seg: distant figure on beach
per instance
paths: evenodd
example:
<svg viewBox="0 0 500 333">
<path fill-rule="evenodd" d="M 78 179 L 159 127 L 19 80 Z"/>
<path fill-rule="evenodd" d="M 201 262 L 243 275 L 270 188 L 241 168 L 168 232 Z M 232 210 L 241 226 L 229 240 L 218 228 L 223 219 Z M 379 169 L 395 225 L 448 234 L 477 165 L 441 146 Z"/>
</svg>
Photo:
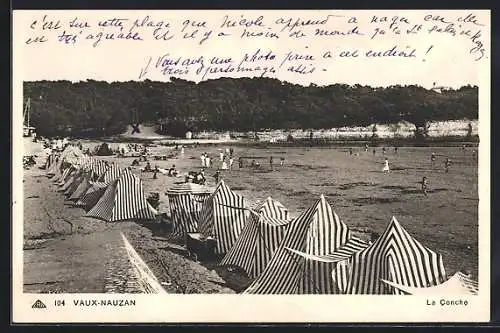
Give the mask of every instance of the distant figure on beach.
<svg viewBox="0 0 500 333">
<path fill-rule="evenodd" d="M 349 153 L 352 157 L 353 153 L 353 149 L 351 148 L 349 148 Z"/>
<path fill-rule="evenodd" d="M 231 147 L 229 151 L 229 156 L 232 157 L 233 157 L 234 151 L 233 147 L 232 149 Z"/>
<path fill-rule="evenodd" d="M 228 168 L 228 166 L 225 158 L 224 158 L 221 165 L 221 170 L 227 170 Z"/>
<path fill-rule="evenodd" d="M 273 170 L 273 156 L 271 156 L 269 160 L 269 162 L 271 170 Z"/>
<path fill-rule="evenodd" d="M 372 152 L 373 154 L 374 157 L 376 153 L 376 151 L 375 147 Z"/>
<path fill-rule="evenodd" d="M 447 158 L 446 159 L 444 163 L 445 165 L 445 173 L 448 173 L 449 171 L 449 169 L 451 165 L 451 159 Z"/>
<path fill-rule="evenodd" d="M 432 151 L 431 158 L 431 163 L 432 167 L 434 167 L 436 158 L 436 154 L 433 152 Z"/>
<path fill-rule="evenodd" d="M 370 239 L 369 243 L 371 244 L 379 239 L 380 235 L 376 232 L 371 232 L 370 235 Z"/>
<path fill-rule="evenodd" d="M 150 172 L 151 171 L 151 167 L 150 162 L 147 162 L 144 168 L 145 173 L 146 172 Z"/>
<path fill-rule="evenodd" d="M 426 176 L 423 176 L 421 183 L 421 188 L 422 192 L 426 197 L 428 196 L 427 191 L 427 189 L 428 181 Z"/>
<path fill-rule="evenodd" d="M 181 153 L 180 151 L 181 155 L 184 155 L 184 147 L 185 146 L 181 145 Z"/>
<path fill-rule="evenodd" d="M 204 185 L 206 181 L 205 176 L 204 169 L 200 169 L 202 170 L 196 175 L 196 183 L 202 185 Z"/>
<path fill-rule="evenodd" d="M 205 154 L 205 165 L 207 168 L 211 168 L 212 163 L 211 158 L 208 154 Z"/>
<path fill-rule="evenodd" d="M 260 163 L 256 162 L 254 158 L 251 163 L 251 165 L 253 168 L 257 168 L 260 167 Z"/>
<path fill-rule="evenodd" d="M 215 180 L 216 185 L 217 184 L 219 183 L 220 175 L 220 171 L 218 170 L 217 169 L 213 176 Z"/>
<path fill-rule="evenodd" d="M 155 165 L 155 167 L 153 171 L 153 179 L 157 179 L 157 174 L 159 171 L 159 169 L 157 165 Z"/>
<path fill-rule="evenodd" d="M 232 170 L 233 163 L 234 161 L 232 155 L 230 155 L 229 160 L 229 170 Z"/>
<path fill-rule="evenodd" d="M 201 165 L 202 167 L 206 167 L 206 158 L 205 153 L 202 153 L 200 157 L 201 161 Z"/>
<path fill-rule="evenodd" d="M 386 149 L 384 146 L 382 149 L 383 154 L 385 155 L 386 153 Z"/>
<path fill-rule="evenodd" d="M 239 169 L 243 168 L 243 158 L 240 156 L 238 159 L 239 168 L 241 168 Z"/>
<path fill-rule="evenodd" d="M 385 158 L 383 170 L 383 172 L 387 172 L 388 173 L 390 172 L 389 163 L 387 158 Z"/>
<path fill-rule="evenodd" d="M 364 151 L 367 152 L 369 147 L 368 144 L 365 144 L 365 146 Z"/>
<path fill-rule="evenodd" d="M 477 154 L 476 150 L 473 150 L 472 153 L 472 157 L 474 161 L 477 161 Z"/>
<path fill-rule="evenodd" d="M 221 150 L 220 154 L 219 152 L 220 162 L 223 162 L 224 158 L 224 154 Z"/>
<path fill-rule="evenodd" d="M 168 171 L 168 176 L 172 177 L 176 177 L 178 174 L 178 170 L 177 172 L 176 167 L 177 166 L 173 165 L 172 166 Z"/>
<path fill-rule="evenodd" d="M 394 147 L 394 152 L 396 155 L 398 151 L 398 147 Z"/>
<path fill-rule="evenodd" d="M 284 156 L 283 158 L 282 156 L 280 159 L 280 166 L 284 166 L 285 160 Z"/>
</svg>

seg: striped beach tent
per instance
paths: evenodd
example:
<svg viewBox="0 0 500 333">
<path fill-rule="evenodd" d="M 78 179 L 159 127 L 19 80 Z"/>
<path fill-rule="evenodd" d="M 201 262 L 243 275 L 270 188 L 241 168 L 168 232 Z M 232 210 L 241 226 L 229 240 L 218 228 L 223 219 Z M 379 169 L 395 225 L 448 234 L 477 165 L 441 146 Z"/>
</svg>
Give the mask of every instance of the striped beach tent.
<svg viewBox="0 0 500 333">
<path fill-rule="evenodd" d="M 382 279 L 383 282 L 392 287 L 406 294 L 421 296 L 443 296 L 474 295 L 478 295 L 478 283 L 463 273 L 461 272 L 457 272 L 450 278 L 444 282 L 435 286 L 421 288 L 415 287 L 411 287 L 396 283 Z"/>
<path fill-rule="evenodd" d="M 246 223 L 241 233 L 236 242 L 220 263 L 221 266 L 236 266 L 242 268 L 250 278 L 256 278 L 262 273 L 281 242 L 286 229 L 289 224 L 289 213 L 285 206 L 278 201 L 268 197 L 267 199 L 252 206 Z"/>
<path fill-rule="evenodd" d="M 110 222 L 126 220 L 154 220 L 156 216 L 156 212 L 147 201 L 143 189 L 142 180 L 131 172 L 129 169 L 124 169 L 117 179 L 108 185 L 105 192 L 94 207 L 85 216 L 98 218 Z"/>
<path fill-rule="evenodd" d="M 83 157 L 84 162 L 78 166 L 78 170 L 72 176 L 68 181 L 71 184 L 65 184 L 66 189 L 64 194 L 70 198 L 71 196 L 85 179 L 88 178 L 90 173 L 89 168 L 94 159 L 91 157 L 85 155 L 84 159 Z"/>
<path fill-rule="evenodd" d="M 107 168 L 104 173 L 97 178 L 97 182 L 108 183 L 110 183 L 119 177 L 123 169 L 113 164 L 109 164 Z"/>
<path fill-rule="evenodd" d="M 87 192 L 92 185 L 91 181 L 90 180 L 90 176 L 88 173 L 84 173 L 81 180 L 78 184 L 78 185 L 71 194 L 70 193 L 68 199 L 73 201 L 78 200 Z"/>
<path fill-rule="evenodd" d="M 104 193 L 107 187 L 121 175 L 122 169 L 112 164 L 98 179 L 96 182 L 89 181 L 90 185 L 87 189 L 84 194 L 80 196 L 75 204 L 78 206 L 81 206 L 90 208 L 94 206 L 99 200 Z"/>
<path fill-rule="evenodd" d="M 248 288 L 244 293 L 249 294 L 327 294 L 338 293 L 331 277 L 331 272 L 336 267 L 333 263 L 308 260 L 298 253 L 320 256 L 332 253 L 347 242 L 352 236 L 351 232 L 332 209 L 322 194 L 319 199 L 308 209 L 290 223 L 279 247 L 263 272 Z"/>
<path fill-rule="evenodd" d="M 211 237 L 217 239 L 217 245 L 215 250 L 215 254 L 224 254 L 228 252 L 236 241 L 244 226 L 247 213 L 245 209 L 245 202 L 244 197 L 235 193 L 221 180 L 216 187 L 215 192 L 206 199 L 203 205 L 198 223 L 198 232 L 205 237 Z"/>
<path fill-rule="evenodd" d="M 85 166 L 89 164 L 91 160 L 91 158 L 85 155 L 84 155 L 79 159 L 79 163 L 70 165 L 71 170 L 70 176 L 66 179 L 65 183 L 62 188 L 66 195 L 68 190 L 68 189 L 73 187 L 74 188 L 76 182 L 80 180 L 83 171 Z"/>
<path fill-rule="evenodd" d="M 205 200 L 213 193 L 213 189 L 198 184 L 190 183 L 182 183 L 174 186 L 168 189 L 166 193 L 169 201 L 170 213 L 172 224 L 172 236 L 178 237 L 182 237 L 186 235 L 186 233 L 193 233 L 197 231 L 198 227 L 198 219 Z"/>
<path fill-rule="evenodd" d="M 402 285 L 420 288 L 437 285 L 443 282 L 446 276 L 441 255 L 425 247 L 412 237 L 400 224 L 394 216 L 383 234 L 371 245 L 362 251 L 355 253 L 349 260 L 351 274 L 347 288 L 347 294 L 405 294 L 398 290 L 394 290 L 381 280 L 390 281 Z"/>
<path fill-rule="evenodd" d="M 53 152 L 51 156 L 52 156 L 50 165 L 51 166 L 46 169 L 46 173 L 48 178 L 52 178 L 54 179 L 58 174 L 60 177 L 60 173 L 61 161 L 60 154 L 57 152 Z"/>
<path fill-rule="evenodd" d="M 339 293 L 344 294 L 346 293 L 350 274 L 350 267 L 348 264 L 348 260 L 356 253 L 368 247 L 371 244 L 357 237 L 352 236 L 346 243 L 330 254 L 324 255 L 315 255 L 309 254 L 288 248 L 287 249 L 303 257 L 307 260 L 311 260 L 323 263 L 333 264 L 332 276 L 333 282 L 336 286 Z"/>
<path fill-rule="evenodd" d="M 68 188 L 65 192 L 65 196 L 71 196 L 78 188 L 83 181 L 84 185 L 90 181 L 96 180 L 100 176 L 105 172 L 108 167 L 104 161 L 92 158 L 88 160 L 88 161 L 81 165 L 77 173 L 73 176 L 73 180 Z"/>
<path fill-rule="evenodd" d="M 73 165 L 69 165 L 68 167 L 64 169 L 60 177 L 56 180 L 56 184 L 60 187 L 61 187 L 60 191 L 63 190 L 64 187 L 66 183 L 67 182 L 71 179 L 72 175 L 76 173 L 77 169 Z"/>
<path fill-rule="evenodd" d="M 49 172 L 49 171 L 53 166 L 54 165 L 56 156 L 55 153 L 52 152 L 47 156 L 45 164 L 45 171 L 46 169 L 48 174 Z"/>
</svg>

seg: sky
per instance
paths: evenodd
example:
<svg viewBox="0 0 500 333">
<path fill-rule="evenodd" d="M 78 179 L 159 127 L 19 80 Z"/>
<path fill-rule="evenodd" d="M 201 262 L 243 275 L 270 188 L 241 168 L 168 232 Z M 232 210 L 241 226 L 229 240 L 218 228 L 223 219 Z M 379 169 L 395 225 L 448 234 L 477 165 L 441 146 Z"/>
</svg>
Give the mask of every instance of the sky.
<svg viewBox="0 0 500 333">
<path fill-rule="evenodd" d="M 14 54 L 17 76 L 22 81 L 51 80 L 88 80 L 120 81 L 141 80 L 168 81 L 171 76 L 197 82 L 220 77 L 265 76 L 303 85 L 326 85 L 338 83 L 380 86 L 416 84 L 429 88 L 435 84 L 455 88 L 468 84 L 480 85 L 482 72 L 489 71 L 490 20 L 488 11 L 311 11 L 64 11 L 14 11 Z M 253 54 L 262 56 L 260 60 L 250 61 Z M 214 57 L 219 64 L 210 64 Z"/>
</svg>

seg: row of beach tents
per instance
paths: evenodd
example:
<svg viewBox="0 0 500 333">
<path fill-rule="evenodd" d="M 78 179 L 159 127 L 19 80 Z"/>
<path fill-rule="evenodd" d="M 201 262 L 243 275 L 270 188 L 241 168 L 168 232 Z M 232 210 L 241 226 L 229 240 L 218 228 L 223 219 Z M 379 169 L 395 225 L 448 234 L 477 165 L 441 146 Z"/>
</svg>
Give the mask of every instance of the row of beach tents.
<svg viewBox="0 0 500 333">
<path fill-rule="evenodd" d="M 371 243 L 356 237 L 347 225 L 341 220 L 323 196 L 296 218 L 292 218 L 284 205 L 270 197 L 249 207 L 244 197 L 232 191 L 222 179 L 215 189 L 191 183 L 177 184 L 166 191 L 170 208 L 171 237 L 186 240 L 193 238 L 215 241 L 214 253 L 222 257 L 219 265 L 224 267 L 239 267 L 253 280 L 242 294 L 380 294 L 453 295 L 478 294 L 478 283 L 462 272 L 458 272 L 449 278 L 446 274 L 441 255 L 423 245 L 411 236 L 394 217 L 380 236 Z M 86 216 L 97 218 L 110 222 L 125 220 L 157 220 L 158 212 L 148 203 L 141 180 L 128 168 L 121 168 L 111 163 L 86 155 L 77 147 L 68 145 L 64 151 L 48 155 L 45 166 L 47 173 L 74 204 L 87 209 Z"/>
</svg>

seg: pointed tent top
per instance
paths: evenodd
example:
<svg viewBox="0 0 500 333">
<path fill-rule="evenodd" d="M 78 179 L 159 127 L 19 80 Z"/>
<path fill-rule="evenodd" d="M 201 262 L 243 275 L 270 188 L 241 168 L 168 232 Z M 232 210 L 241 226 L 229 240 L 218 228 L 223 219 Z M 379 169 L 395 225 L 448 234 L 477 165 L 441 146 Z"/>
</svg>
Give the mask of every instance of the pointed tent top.
<svg viewBox="0 0 500 333">
<path fill-rule="evenodd" d="M 393 215 L 391 219 L 391 220 L 381 235 L 373 242 L 372 246 L 376 246 L 376 244 L 377 244 L 389 234 L 393 231 L 403 235 L 406 237 L 423 246 L 420 242 L 407 231 Z"/>
<path fill-rule="evenodd" d="M 256 211 L 259 211 L 263 209 L 267 206 L 274 207 L 280 207 L 278 208 L 282 210 L 289 211 L 288 210 L 282 203 L 277 200 L 273 199 L 270 195 L 265 200 L 259 201 L 257 201 L 254 205 L 253 203 L 252 209 Z"/>
<path fill-rule="evenodd" d="M 327 214 L 332 214 L 333 218 L 338 219 L 340 222 L 340 219 L 326 199 L 322 193 L 319 198 L 310 206 L 299 215 L 296 219 L 296 220 L 301 219 L 307 216 L 311 217 L 319 211 L 319 207 L 323 206 L 324 207 Z"/>
<path fill-rule="evenodd" d="M 394 228 L 397 228 L 402 230 L 406 232 L 406 230 L 404 229 L 396 218 L 395 216 L 392 216 L 390 221 L 384 232 L 385 233 Z"/>
<path fill-rule="evenodd" d="M 215 195 L 220 189 L 225 188 L 229 189 L 229 187 L 225 184 L 224 180 L 221 179 L 216 186 L 214 193 Z"/>
</svg>

